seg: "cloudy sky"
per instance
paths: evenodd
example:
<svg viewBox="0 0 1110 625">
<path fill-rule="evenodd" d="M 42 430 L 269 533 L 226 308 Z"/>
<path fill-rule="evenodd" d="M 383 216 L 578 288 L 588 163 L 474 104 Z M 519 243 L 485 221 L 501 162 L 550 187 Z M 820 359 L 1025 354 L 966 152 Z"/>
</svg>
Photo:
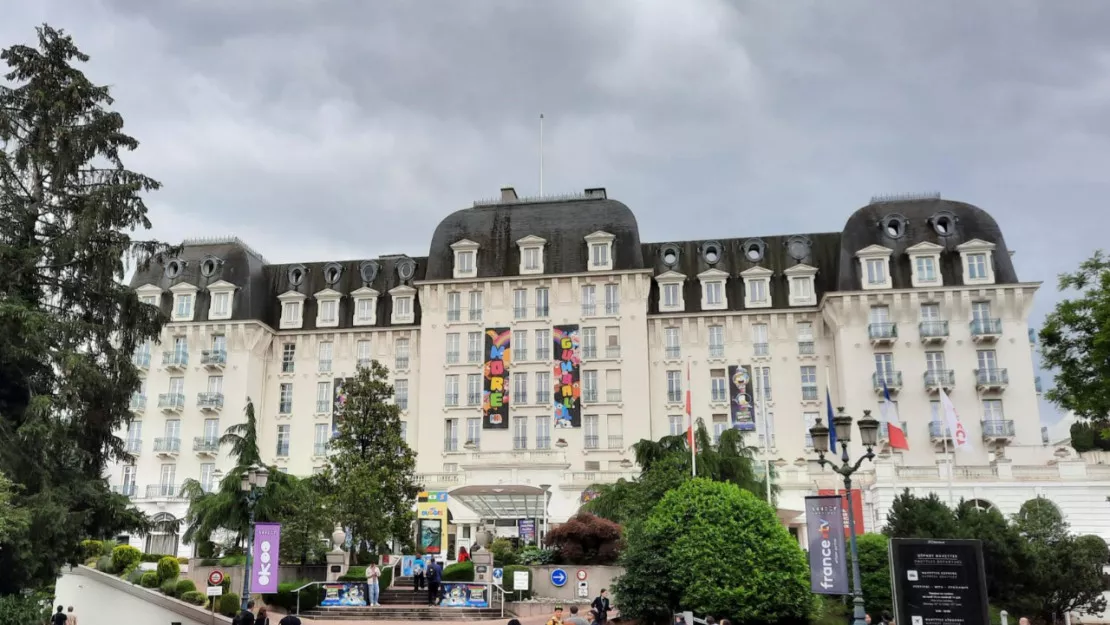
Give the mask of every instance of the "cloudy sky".
<svg viewBox="0 0 1110 625">
<path fill-rule="evenodd" d="M 7 0 L 0 26 L 0 45 L 32 41 L 34 26 L 45 21 L 68 30 L 93 58 L 86 71 L 98 82 L 110 84 L 130 130 L 144 145 L 127 163 L 165 182 L 151 204 L 156 236 L 174 241 L 187 236 L 238 234 L 274 262 L 372 256 L 383 253 L 426 254 L 431 231 L 442 216 L 511 184 L 525 195 L 538 191 L 537 116 L 545 113 L 545 192 L 562 192 L 602 185 L 637 212 L 643 240 L 840 230 L 846 217 L 876 194 L 930 191 L 984 207 L 999 220 L 1023 280 L 1046 282 L 1034 315 L 1039 321 L 1055 300 L 1055 277 L 1089 255 L 1107 235 L 1095 219 L 1109 191 L 1110 1 L 936 0 L 761 0 L 562 0 L 542 3 L 519 0 Z"/>
</svg>

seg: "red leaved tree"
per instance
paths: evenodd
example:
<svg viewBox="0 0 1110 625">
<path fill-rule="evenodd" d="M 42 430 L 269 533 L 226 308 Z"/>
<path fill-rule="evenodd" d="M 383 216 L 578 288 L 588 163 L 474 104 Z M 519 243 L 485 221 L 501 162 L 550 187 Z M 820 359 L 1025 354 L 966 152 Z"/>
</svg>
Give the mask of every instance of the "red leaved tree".
<svg viewBox="0 0 1110 625">
<path fill-rule="evenodd" d="M 554 549 L 565 563 L 581 565 L 606 565 L 616 563 L 622 547 L 621 527 L 616 523 L 589 513 L 582 512 L 572 517 L 566 522 L 550 530 L 546 535 L 545 542 L 548 547 Z"/>
</svg>

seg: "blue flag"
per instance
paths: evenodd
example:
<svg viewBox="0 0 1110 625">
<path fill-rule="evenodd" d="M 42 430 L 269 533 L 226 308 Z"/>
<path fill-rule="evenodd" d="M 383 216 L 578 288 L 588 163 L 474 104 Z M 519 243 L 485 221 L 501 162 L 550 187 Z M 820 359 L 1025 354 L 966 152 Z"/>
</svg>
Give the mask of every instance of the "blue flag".
<svg viewBox="0 0 1110 625">
<path fill-rule="evenodd" d="M 837 438 L 833 420 L 834 416 L 830 393 L 827 386 L 826 391 L 827 417 L 827 426 L 829 429 L 829 433 L 830 451 L 835 454 L 837 450 Z"/>
</svg>

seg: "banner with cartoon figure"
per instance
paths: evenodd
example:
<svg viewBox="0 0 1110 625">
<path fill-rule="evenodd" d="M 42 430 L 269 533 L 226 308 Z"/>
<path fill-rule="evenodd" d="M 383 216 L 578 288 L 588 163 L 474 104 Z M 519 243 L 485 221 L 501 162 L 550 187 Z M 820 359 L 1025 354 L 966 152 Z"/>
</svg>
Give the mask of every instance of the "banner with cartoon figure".
<svg viewBox="0 0 1110 625">
<path fill-rule="evenodd" d="M 330 583 L 322 584 L 323 592 L 323 597 L 319 605 L 325 607 L 340 606 L 366 606 L 368 594 L 365 583 Z"/>
<path fill-rule="evenodd" d="M 459 607 L 482 608 L 489 607 L 489 593 L 487 585 L 469 583 L 445 582 L 442 586 L 442 600 L 440 605 L 446 607 Z"/>
<path fill-rule="evenodd" d="M 509 387 L 509 372 L 511 361 L 511 328 L 492 328 L 486 330 L 485 344 L 486 358 L 484 365 L 483 420 L 483 429 L 508 429 L 510 400 Z"/>
<path fill-rule="evenodd" d="M 729 379 L 732 428 L 744 431 L 751 431 L 755 429 L 753 402 L 752 380 L 750 367 L 746 366 L 730 365 L 728 369 Z"/>
<path fill-rule="evenodd" d="M 555 325 L 553 331 L 554 353 L 556 361 L 554 369 L 554 391 L 553 395 L 554 407 L 554 428 L 581 428 L 580 341 L 579 325 Z"/>
</svg>

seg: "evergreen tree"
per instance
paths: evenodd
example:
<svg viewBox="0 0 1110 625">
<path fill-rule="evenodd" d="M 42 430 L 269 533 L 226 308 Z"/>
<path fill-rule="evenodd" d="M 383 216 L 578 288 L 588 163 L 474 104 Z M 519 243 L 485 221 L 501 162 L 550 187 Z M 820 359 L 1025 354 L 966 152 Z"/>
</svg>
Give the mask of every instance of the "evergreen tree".
<svg viewBox="0 0 1110 625">
<path fill-rule="evenodd" d="M 29 524 L 0 542 L 0 595 L 52 582 L 60 565 L 80 559 L 79 540 L 145 529 L 145 517 L 127 509 L 127 498 L 110 493 L 103 475 L 108 462 L 129 458 L 116 431 L 130 418 L 129 399 L 141 382 L 130 356 L 140 344 L 158 337 L 164 321 L 158 310 L 144 305 L 123 282 L 127 258 L 144 265 L 167 249 L 157 242 L 132 239 L 132 232 L 149 228 L 143 194 L 158 188 L 159 182 L 126 168 L 120 158 L 139 144 L 123 131 L 123 117 L 107 108 L 113 103 L 107 87 L 95 85 L 74 65 L 89 60 L 65 33 L 45 25 L 37 30 L 37 46 L 13 45 L 0 53 L 8 69 L 0 86 L 0 267 L 0 377 L 0 469 L 17 485 L 12 504 L 26 511 Z"/>
<path fill-rule="evenodd" d="M 881 532 L 891 538 L 955 538 L 959 536 L 959 528 L 955 513 L 932 491 L 925 497 L 916 497 L 907 489 L 895 498 L 887 517 L 887 523 Z"/>
<path fill-rule="evenodd" d="M 330 487 L 329 498 L 337 520 L 350 531 L 355 544 L 370 543 L 378 547 L 391 539 L 408 537 L 412 533 L 413 509 L 418 486 L 415 480 L 415 454 L 401 436 L 400 410 L 392 400 L 394 389 L 388 382 L 388 369 L 375 359 L 368 367 L 360 367 L 355 377 L 345 381 L 343 388 L 344 400 L 337 415 L 338 431 L 330 443 L 330 467 L 326 474 Z"/>
</svg>

